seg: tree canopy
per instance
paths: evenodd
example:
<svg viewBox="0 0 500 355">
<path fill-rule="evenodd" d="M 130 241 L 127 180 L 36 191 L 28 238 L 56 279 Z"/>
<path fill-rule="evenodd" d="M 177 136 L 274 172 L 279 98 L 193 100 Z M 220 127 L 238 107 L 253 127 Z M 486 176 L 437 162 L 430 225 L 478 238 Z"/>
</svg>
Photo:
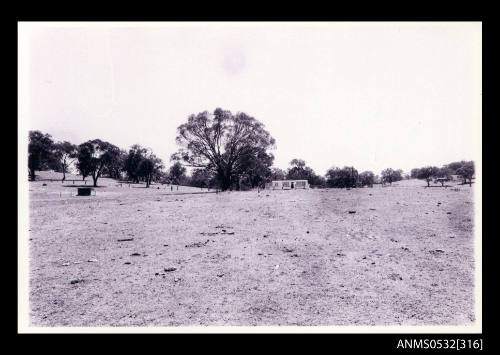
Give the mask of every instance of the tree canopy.
<svg viewBox="0 0 500 355">
<path fill-rule="evenodd" d="M 311 167 L 307 166 L 305 160 L 295 158 L 290 161 L 290 167 L 286 174 L 286 179 L 295 180 L 307 180 L 310 185 L 323 186 L 325 183 L 325 179 L 321 176 L 317 175 Z"/>
<path fill-rule="evenodd" d="M 78 147 L 75 145 L 67 141 L 59 142 L 54 144 L 54 149 L 53 153 L 55 165 L 55 170 L 63 172 L 63 182 L 66 178 L 66 175 L 72 163 L 76 161 L 78 153 Z"/>
<path fill-rule="evenodd" d="M 39 131 L 29 131 L 28 158 L 28 162 L 29 176 L 31 181 L 35 180 L 35 170 L 42 170 L 46 168 L 53 157 L 52 152 L 53 154 L 54 143 L 50 134 L 43 134 L 43 133 Z"/>
<path fill-rule="evenodd" d="M 396 182 L 402 180 L 403 178 L 403 172 L 401 169 L 395 170 L 391 168 L 387 168 L 381 172 L 382 179 L 382 183 L 387 183 L 392 184 L 392 182 Z"/>
<path fill-rule="evenodd" d="M 139 174 L 138 169 L 141 162 L 145 157 L 147 153 L 147 149 L 137 144 L 131 146 L 129 150 L 128 154 L 125 159 L 123 168 L 127 175 L 129 180 L 131 180 L 136 183 L 139 183 Z"/>
<path fill-rule="evenodd" d="M 440 171 L 439 167 L 433 166 L 429 166 L 418 169 L 418 173 L 417 178 L 419 179 L 426 180 L 428 188 L 430 186 L 430 182 L 433 178 L 437 177 Z"/>
<path fill-rule="evenodd" d="M 461 167 L 456 170 L 456 173 L 464 179 L 464 184 L 468 182 L 466 181 L 469 180 L 469 185 L 472 186 L 472 179 L 475 173 L 474 163 L 475 162 L 471 161 L 469 162 L 465 162 Z"/>
<path fill-rule="evenodd" d="M 362 186 L 368 186 L 372 187 L 375 181 L 375 176 L 373 172 L 369 171 L 365 171 L 359 174 L 359 184 Z"/>
<path fill-rule="evenodd" d="M 262 123 L 245 113 L 241 112 L 233 114 L 229 111 L 218 108 L 211 114 L 207 111 L 190 115 L 187 122 L 179 126 L 176 140 L 180 148 L 178 152 L 172 155 L 172 160 L 181 161 L 188 166 L 207 169 L 213 172 L 220 183 L 222 191 L 232 187 L 244 173 L 249 173 L 252 165 L 248 162 L 260 161 L 265 153 L 269 159 L 266 151 L 275 147 L 275 140 L 271 136 Z"/>
<path fill-rule="evenodd" d="M 339 188 L 349 188 L 357 186 L 358 176 L 358 171 L 353 167 L 343 167 L 345 168 L 332 167 L 327 171 L 326 176 L 326 184 L 328 187 Z"/>
<path fill-rule="evenodd" d="M 176 184 L 177 185 L 181 184 L 184 179 L 186 176 L 185 174 L 187 169 L 179 162 L 176 162 L 170 167 L 169 172 L 169 178 L 172 184 Z"/>
<path fill-rule="evenodd" d="M 84 177 L 90 175 L 92 176 L 94 186 L 97 186 L 98 179 L 102 174 L 105 168 L 113 163 L 113 161 L 120 155 L 120 149 L 112 144 L 98 139 L 90 140 L 78 146 L 78 160 L 77 167 Z"/>
<path fill-rule="evenodd" d="M 284 180 L 286 177 L 286 171 L 276 167 L 272 167 L 271 170 L 271 180 Z"/>
</svg>

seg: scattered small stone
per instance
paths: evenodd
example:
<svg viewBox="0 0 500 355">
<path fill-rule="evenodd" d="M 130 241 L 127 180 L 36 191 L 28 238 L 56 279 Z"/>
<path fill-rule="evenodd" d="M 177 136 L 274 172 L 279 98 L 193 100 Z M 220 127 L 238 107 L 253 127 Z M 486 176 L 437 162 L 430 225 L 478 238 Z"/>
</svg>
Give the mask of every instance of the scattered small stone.
<svg viewBox="0 0 500 355">
<path fill-rule="evenodd" d="M 132 241 L 135 239 L 133 238 L 127 238 L 123 239 L 119 239 L 116 241 L 121 242 L 128 241 Z"/>
<path fill-rule="evenodd" d="M 395 281 L 399 279 L 400 280 L 402 280 L 402 277 L 398 274 L 393 273 L 395 274 L 390 274 L 389 277 L 391 280 Z"/>
<path fill-rule="evenodd" d="M 431 254 L 436 255 L 440 253 L 444 253 L 444 251 L 439 249 L 435 249 L 437 250 L 433 250 L 429 251 Z"/>
<path fill-rule="evenodd" d="M 96 262 L 99 260 L 95 259 L 89 259 L 88 262 Z"/>
<path fill-rule="evenodd" d="M 293 249 L 290 249 L 285 247 L 283 250 L 285 250 L 283 251 L 288 253 L 290 252 L 293 252 Z"/>
<path fill-rule="evenodd" d="M 197 242 L 186 245 L 184 246 L 187 248 L 196 247 L 200 247 L 204 246 L 210 242 L 211 241 L 207 239 L 205 242 Z"/>
<path fill-rule="evenodd" d="M 174 267 L 170 267 L 168 268 L 164 268 L 164 271 L 167 272 L 171 272 L 176 271 L 176 268 Z"/>
<path fill-rule="evenodd" d="M 299 255 L 298 254 L 295 254 L 291 255 L 291 257 L 299 257 Z"/>
<path fill-rule="evenodd" d="M 84 281 L 82 280 L 80 280 L 76 279 L 74 280 L 73 280 L 69 283 L 72 284 L 76 284 L 79 283 Z"/>
<path fill-rule="evenodd" d="M 438 284 L 434 283 L 430 285 L 434 287 L 438 286 Z"/>
<path fill-rule="evenodd" d="M 337 253 L 337 256 L 345 256 L 345 254 L 341 253 Z"/>
<path fill-rule="evenodd" d="M 222 273 L 217 274 L 218 277 L 222 277 L 225 275 Z"/>
<path fill-rule="evenodd" d="M 166 247 L 170 246 L 167 244 L 162 245 L 165 247 Z"/>
<path fill-rule="evenodd" d="M 305 232 L 308 234 L 311 232 L 307 231 Z"/>
<path fill-rule="evenodd" d="M 357 212 L 353 210 L 351 210 L 347 212 L 350 214 L 354 214 Z"/>
<path fill-rule="evenodd" d="M 181 281 L 181 278 L 174 278 L 174 282 L 178 282 Z"/>
<path fill-rule="evenodd" d="M 138 253 L 135 253 L 131 254 L 131 256 L 139 256 L 142 254 Z"/>
<path fill-rule="evenodd" d="M 130 262 L 124 262 L 124 264 L 129 265 L 132 263 Z"/>
<path fill-rule="evenodd" d="M 447 214 L 452 214 L 452 212 L 447 212 Z"/>
<path fill-rule="evenodd" d="M 409 248 L 405 247 L 401 247 L 401 249 L 403 249 L 405 251 L 409 251 Z"/>
<path fill-rule="evenodd" d="M 80 261 L 77 261 L 73 262 L 73 264 L 79 264 L 82 262 Z"/>
<path fill-rule="evenodd" d="M 376 263 L 374 262 L 370 263 L 373 265 Z"/>
<path fill-rule="evenodd" d="M 70 264 L 68 261 L 67 263 L 63 263 L 62 266 L 69 266 Z"/>
</svg>

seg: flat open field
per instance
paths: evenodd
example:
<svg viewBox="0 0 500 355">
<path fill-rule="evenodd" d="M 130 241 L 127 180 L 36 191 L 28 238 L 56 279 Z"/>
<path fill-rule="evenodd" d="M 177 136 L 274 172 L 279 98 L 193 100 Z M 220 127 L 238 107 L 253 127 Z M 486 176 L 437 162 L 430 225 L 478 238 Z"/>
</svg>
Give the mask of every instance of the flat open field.
<svg viewBox="0 0 500 355">
<path fill-rule="evenodd" d="M 114 181 L 101 178 L 95 196 L 77 198 L 72 183 L 30 182 L 30 318 L 33 326 L 168 326 L 201 325 L 467 325 L 474 321 L 474 294 L 473 187 L 460 186 L 458 192 L 450 188 L 424 188 L 425 182 L 412 180 L 390 186 L 347 190 L 343 189 L 212 193 L 208 194 L 175 194 L 182 192 L 200 192 L 199 189 L 182 187 L 178 190 L 121 186 Z"/>
</svg>

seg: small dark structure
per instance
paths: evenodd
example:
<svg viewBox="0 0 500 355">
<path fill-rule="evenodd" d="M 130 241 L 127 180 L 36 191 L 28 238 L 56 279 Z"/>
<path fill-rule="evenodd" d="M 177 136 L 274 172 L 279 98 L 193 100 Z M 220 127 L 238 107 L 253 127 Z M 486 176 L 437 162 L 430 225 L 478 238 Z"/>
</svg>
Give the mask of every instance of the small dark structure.
<svg viewBox="0 0 500 355">
<path fill-rule="evenodd" d="M 91 194 L 92 188 L 88 187 L 81 187 L 83 188 L 78 188 L 78 196 L 90 196 Z"/>
</svg>

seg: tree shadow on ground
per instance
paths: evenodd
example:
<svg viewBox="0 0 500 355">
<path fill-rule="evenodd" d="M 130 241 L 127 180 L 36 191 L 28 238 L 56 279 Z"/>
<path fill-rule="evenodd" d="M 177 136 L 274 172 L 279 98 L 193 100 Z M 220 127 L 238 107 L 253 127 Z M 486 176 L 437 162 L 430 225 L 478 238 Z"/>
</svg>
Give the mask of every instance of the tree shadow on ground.
<svg viewBox="0 0 500 355">
<path fill-rule="evenodd" d="M 63 185 L 63 187 L 69 187 L 80 188 L 84 187 L 91 188 L 102 188 L 107 186 L 100 185 L 102 186 L 97 185 L 99 186 L 87 185 Z"/>
</svg>

